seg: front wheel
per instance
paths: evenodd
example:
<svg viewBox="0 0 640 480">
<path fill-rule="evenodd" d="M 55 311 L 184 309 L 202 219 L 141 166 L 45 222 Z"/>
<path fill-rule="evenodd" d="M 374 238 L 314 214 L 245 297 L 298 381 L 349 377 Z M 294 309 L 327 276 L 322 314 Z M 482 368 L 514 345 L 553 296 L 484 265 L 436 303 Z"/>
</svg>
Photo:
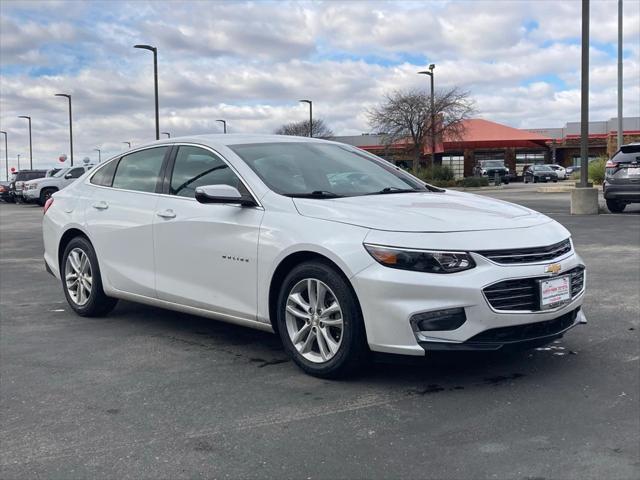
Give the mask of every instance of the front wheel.
<svg viewBox="0 0 640 480">
<path fill-rule="evenodd" d="M 326 378 L 342 377 L 354 373 L 366 360 L 368 349 L 362 315 L 355 294 L 347 282 L 337 270 L 327 263 L 316 261 L 299 264 L 285 278 L 278 298 L 277 322 L 278 330 L 285 349 L 297 365 L 311 375 Z"/>
<path fill-rule="evenodd" d="M 111 311 L 117 303 L 117 299 L 109 297 L 104 293 L 99 266 L 95 252 L 90 242 L 85 237 L 76 237 L 69 242 L 64 252 L 60 269 L 64 292 L 69 305 L 78 315 L 91 317 L 105 315 Z"/>
<path fill-rule="evenodd" d="M 48 188 L 42 190 L 39 197 L 38 202 L 40 206 L 44 206 L 46 202 L 52 195 L 54 193 L 57 191 L 55 188 Z"/>
<path fill-rule="evenodd" d="M 615 213 L 621 213 L 625 210 L 626 204 L 620 201 L 607 199 L 606 202 L 607 207 L 610 212 Z"/>
</svg>

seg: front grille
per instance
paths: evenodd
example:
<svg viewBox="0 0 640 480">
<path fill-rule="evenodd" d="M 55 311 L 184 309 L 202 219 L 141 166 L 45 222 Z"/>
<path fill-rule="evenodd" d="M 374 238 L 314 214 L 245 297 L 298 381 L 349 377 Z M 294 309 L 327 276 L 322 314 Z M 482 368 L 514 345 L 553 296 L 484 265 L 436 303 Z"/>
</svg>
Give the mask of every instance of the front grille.
<svg viewBox="0 0 640 480">
<path fill-rule="evenodd" d="M 544 277 L 515 279 L 503 281 L 492 285 L 483 289 L 484 294 L 488 302 L 495 310 L 508 311 L 540 311 L 540 301 L 539 294 L 540 290 L 538 280 L 551 278 L 547 276 Z M 572 297 L 576 296 L 582 291 L 584 284 L 584 273 L 585 267 L 578 266 L 564 274 L 571 274 L 571 289 Z"/>
<path fill-rule="evenodd" d="M 569 328 L 574 324 L 579 308 L 554 319 L 547 321 L 538 322 L 530 324 L 496 328 L 484 331 L 465 342 L 467 344 L 501 344 L 513 342 L 520 342 L 558 334 Z"/>
<path fill-rule="evenodd" d="M 497 263 L 504 264 L 514 264 L 533 263 L 552 260 L 561 256 L 571 251 L 571 243 L 569 239 L 557 243 L 550 246 L 503 250 L 478 251 L 477 253 Z"/>
</svg>

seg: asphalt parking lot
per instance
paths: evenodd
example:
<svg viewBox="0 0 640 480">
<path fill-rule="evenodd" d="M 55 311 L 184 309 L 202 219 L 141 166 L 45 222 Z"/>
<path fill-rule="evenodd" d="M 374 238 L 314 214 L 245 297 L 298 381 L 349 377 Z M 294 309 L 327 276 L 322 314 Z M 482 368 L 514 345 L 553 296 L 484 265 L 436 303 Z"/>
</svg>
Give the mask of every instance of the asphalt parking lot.
<svg viewBox="0 0 640 480">
<path fill-rule="evenodd" d="M 588 268 L 585 310 L 589 322 L 548 347 L 518 354 L 437 354 L 418 365 L 374 364 L 360 377 L 346 381 L 319 380 L 305 375 L 286 358 L 275 336 L 218 322 L 124 302 L 107 318 L 83 319 L 70 312 L 59 284 L 43 270 L 40 207 L 0 204 L 0 415 L 0 476 L 4 478 L 407 478 L 628 479 L 640 477 L 640 205 L 621 215 L 569 216 L 569 194 L 541 194 L 520 185 L 482 193 L 547 212 L 569 229 Z"/>
</svg>

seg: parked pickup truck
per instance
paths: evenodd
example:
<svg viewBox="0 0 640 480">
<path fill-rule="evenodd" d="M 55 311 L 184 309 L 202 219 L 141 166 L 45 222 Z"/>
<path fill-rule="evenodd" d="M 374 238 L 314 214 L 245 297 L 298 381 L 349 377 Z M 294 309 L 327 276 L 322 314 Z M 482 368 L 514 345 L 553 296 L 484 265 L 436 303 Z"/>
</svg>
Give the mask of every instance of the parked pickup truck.
<svg viewBox="0 0 640 480">
<path fill-rule="evenodd" d="M 50 177 L 42 178 L 25 182 L 23 193 L 24 201 L 28 203 L 35 202 L 42 206 L 46 203 L 47 199 L 54 193 L 66 187 L 93 167 L 93 165 L 86 165 L 86 166 L 63 168 Z"/>
<path fill-rule="evenodd" d="M 503 160 L 481 160 L 476 165 L 473 172 L 475 176 L 481 176 L 488 177 L 491 182 L 495 177 L 496 173 L 500 176 L 501 182 L 508 184 L 511 177 L 509 170 L 505 166 Z"/>
</svg>

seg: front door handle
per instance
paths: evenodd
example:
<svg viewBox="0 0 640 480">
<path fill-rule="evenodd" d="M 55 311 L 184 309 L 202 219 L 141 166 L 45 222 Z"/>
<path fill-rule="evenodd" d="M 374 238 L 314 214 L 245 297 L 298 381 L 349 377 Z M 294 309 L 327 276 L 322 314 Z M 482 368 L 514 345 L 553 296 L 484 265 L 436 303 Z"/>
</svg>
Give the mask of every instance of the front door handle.
<svg viewBox="0 0 640 480">
<path fill-rule="evenodd" d="M 171 219 L 176 217 L 176 216 L 175 212 L 171 209 L 167 209 L 167 210 L 157 212 L 157 215 L 160 217 L 167 219 Z"/>
<path fill-rule="evenodd" d="M 105 210 L 108 208 L 108 204 L 104 201 L 101 201 L 93 203 L 93 208 L 100 210 Z"/>
</svg>

